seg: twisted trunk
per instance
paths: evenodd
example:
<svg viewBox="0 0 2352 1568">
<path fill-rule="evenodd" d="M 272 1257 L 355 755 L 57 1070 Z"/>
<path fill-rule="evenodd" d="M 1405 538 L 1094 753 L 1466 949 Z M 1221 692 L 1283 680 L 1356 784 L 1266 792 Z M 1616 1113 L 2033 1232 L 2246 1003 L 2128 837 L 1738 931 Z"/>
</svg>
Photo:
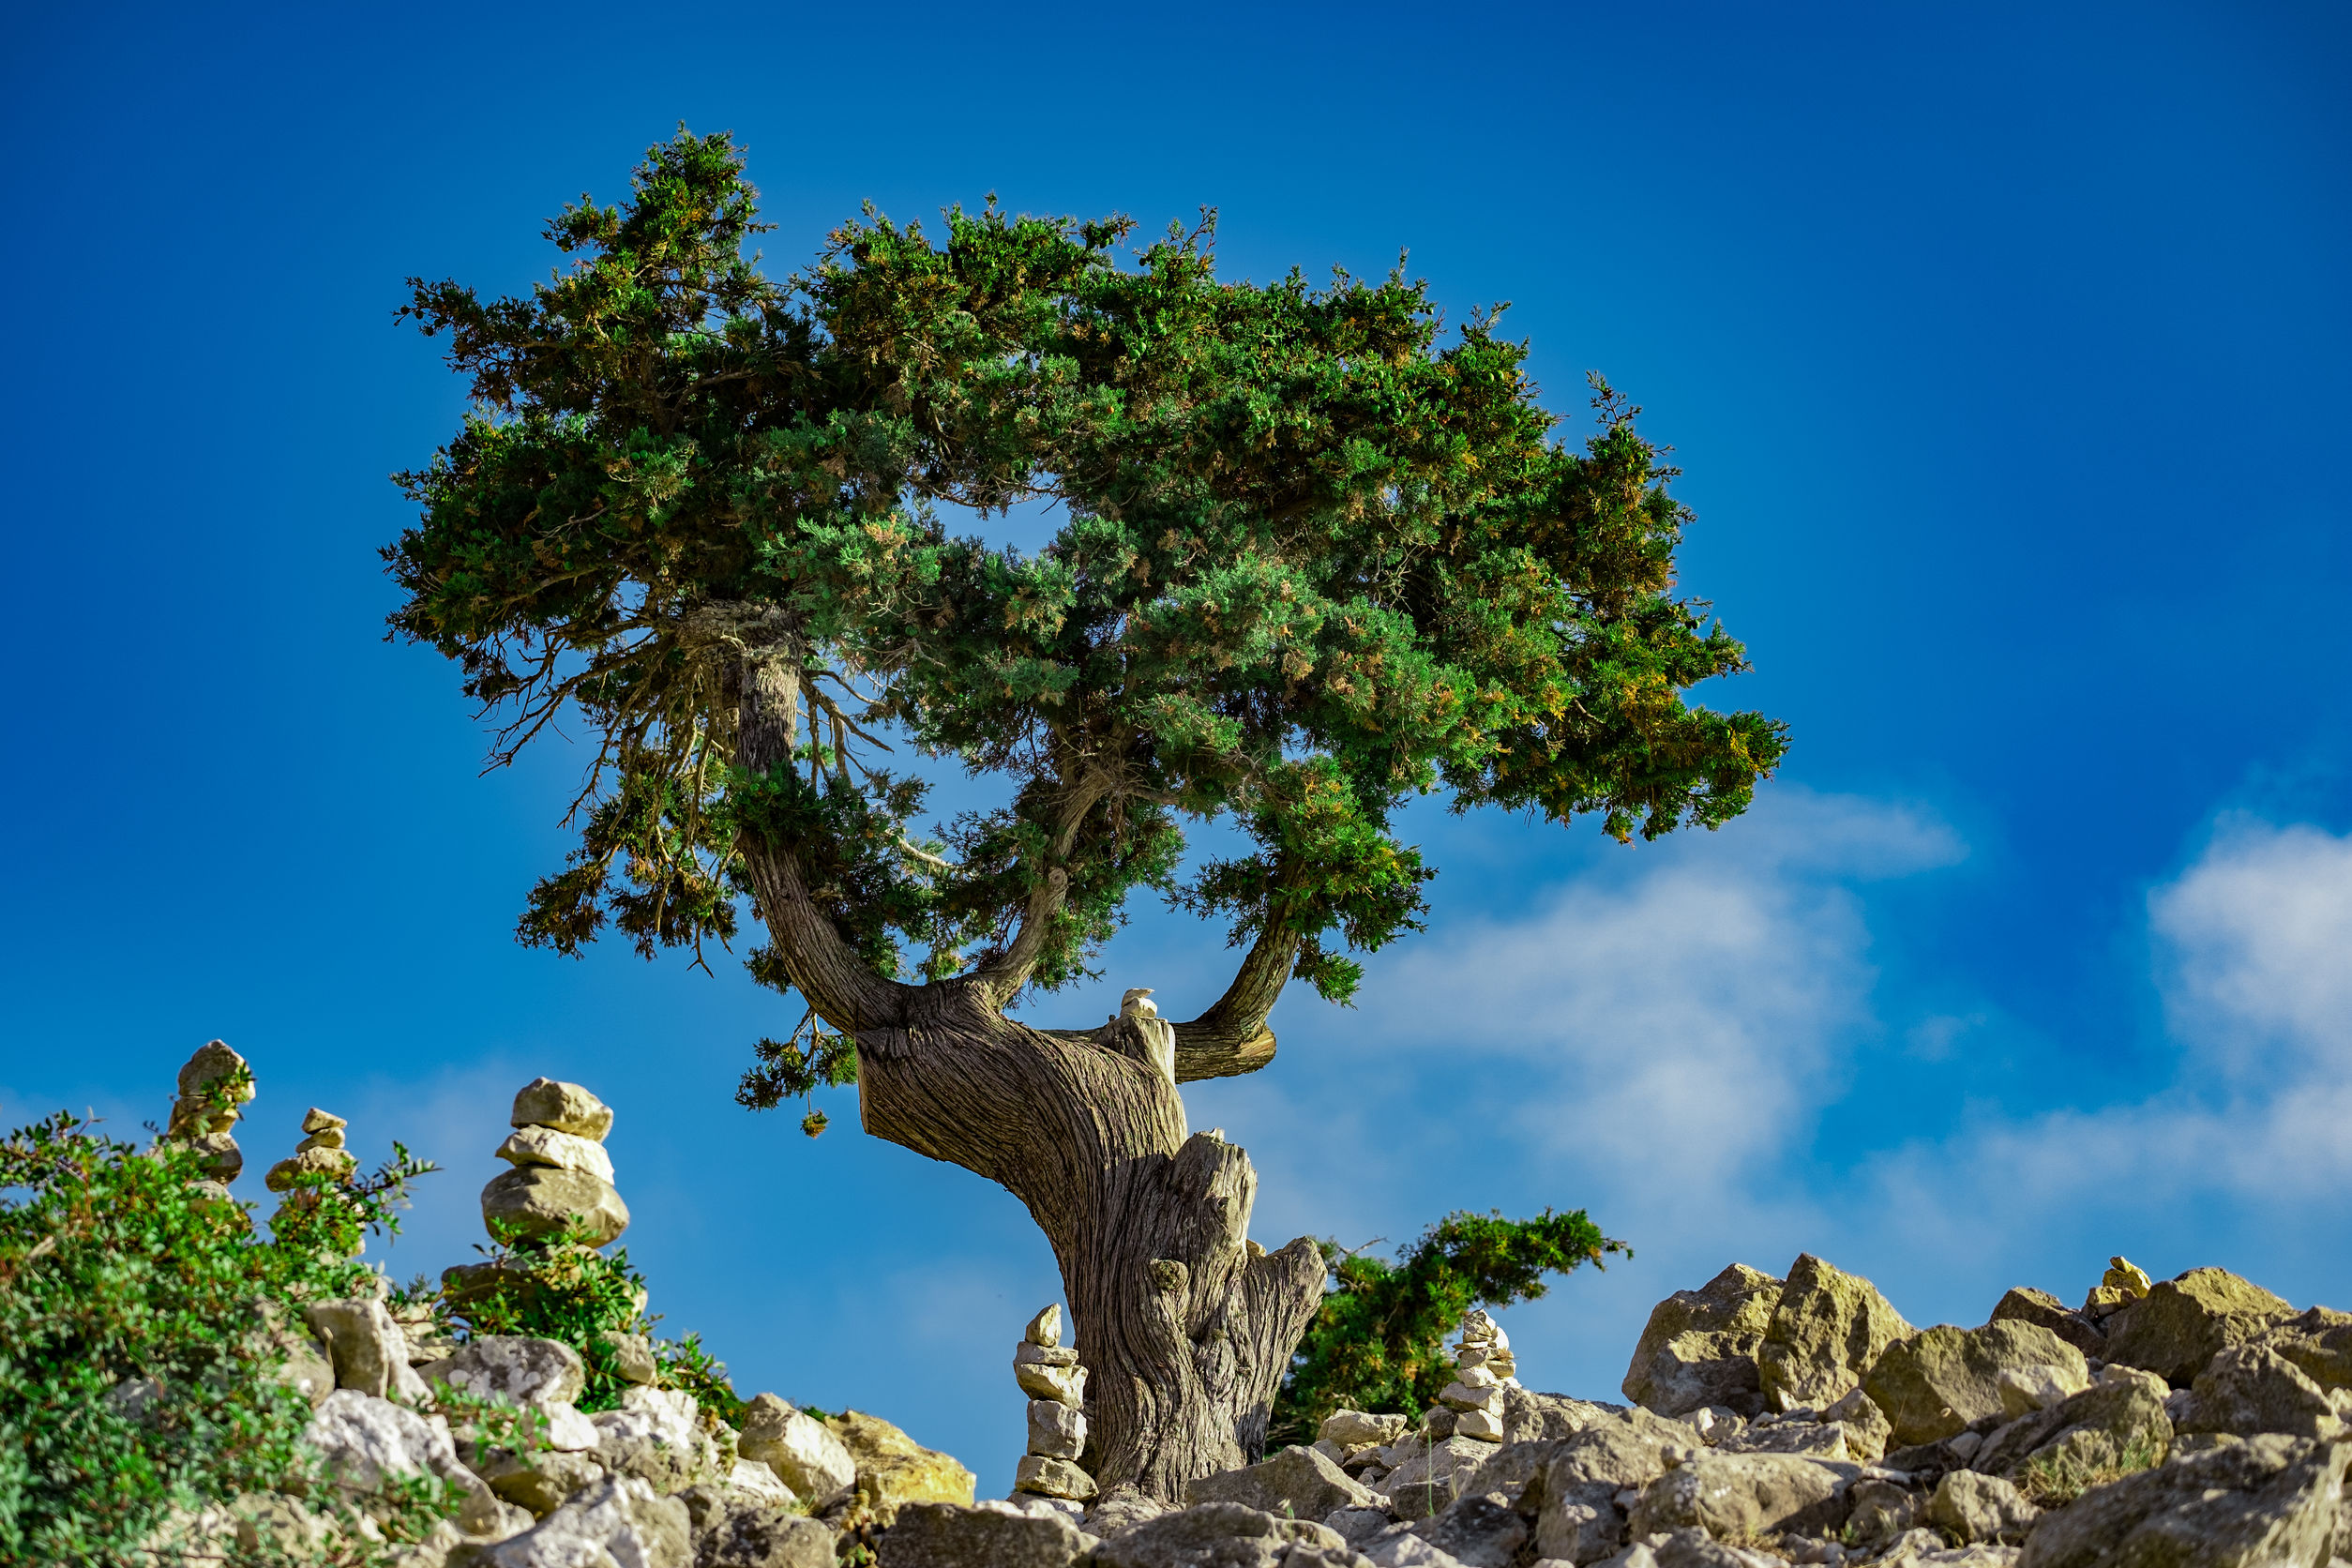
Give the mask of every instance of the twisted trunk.
<svg viewBox="0 0 2352 1568">
<path fill-rule="evenodd" d="M 1088 1370 L 1089 1446 L 1079 1461 L 1105 1489 L 1124 1485 L 1176 1501 L 1189 1480 L 1260 1458 L 1274 1392 L 1320 1299 L 1325 1265 L 1313 1241 L 1303 1238 L 1271 1254 L 1247 1238 L 1257 1178 L 1245 1153 L 1214 1132 L 1189 1134 L 1177 1080 L 1252 1071 L 1273 1058 L 1274 1042 L 1263 1022 L 1289 972 L 1292 947 L 1278 936 L 1260 941 L 1218 1004 L 1189 1025 L 1122 1016 L 1092 1033 L 1041 1031 L 1004 1018 L 1000 1008 L 1026 975 L 1003 969 L 919 987 L 879 976 L 853 953 L 810 897 L 789 848 L 749 841 L 741 846 L 763 919 L 797 988 L 858 1047 L 861 1119 L 866 1131 L 997 1182 L 1021 1199 L 1053 1247 L 1076 1325 L 1078 1360 Z M 740 666 L 738 759 L 761 770 L 792 757 L 798 671 L 782 651 Z"/>
</svg>

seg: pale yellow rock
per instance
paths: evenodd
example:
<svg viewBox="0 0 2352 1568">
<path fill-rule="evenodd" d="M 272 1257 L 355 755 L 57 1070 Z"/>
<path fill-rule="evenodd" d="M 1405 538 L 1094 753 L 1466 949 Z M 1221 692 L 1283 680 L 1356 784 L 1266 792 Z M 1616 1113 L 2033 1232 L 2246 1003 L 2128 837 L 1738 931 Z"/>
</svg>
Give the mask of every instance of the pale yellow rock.
<svg viewBox="0 0 2352 1568">
<path fill-rule="evenodd" d="M 1031 1455 L 1022 1457 L 1018 1463 L 1015 1483 L 1015 1491 L 1082 1501 L 1094 1496 L 1097 1488 L 1093 1477 L 1066 1459 Z"/>
<path fill-rule="evenodd" d="M 852 1410 L 824 1423 L 845 1446 L 856 1468 L 852 1490 L 857 1505 L 869 1513 L 877 1528 L 885 1529 L 896 1520 L 898 1506 L 911 1502 L 945 1502 L 970 1507 L 974 1501 L 975 1476 L 948 1455 L 922 1447 L 899 1428 L 877 1417 Z"/>
<path fill-rule="evenodd" d="M 532 1125 L 515 1130 L 496 1151 L 496 1156 L 519 1167 L 539 1167 L 582 1171 L 609 1184 L 615 1178 L 611 1159 L 602 1145 L 591 1139 L 546 1126 Z"/>
<path fill-rule="evenodd" d="M 1063 1322 L 1062 1307 L 1057 1304 L 1045 1307 L 1031 1320 L 1024 1334 L 1025 1342 L 1041 1347 L 1055 1348 L 1061 1345 Z"/>
<path fill-rule="evenodd" d="M 600 1142 L 608 1136 L 613 1121 L 613 1111 L 585 1087 L 541 1077 L 525 1085 L 516 1095 L 510 1118 L 511 1126 L 544 1125 Z"/>
<path fill-rule="evenodd" d="M 2103 1276 L 2102 1285 L 2107 1288 L 2119 1289 L 2134 1298 L 2145 1297 L 2152 1287 L 2152 1280 L 2148 1274 L 2121 1256 L 2111 1257 L 2110 1266 Z"/>
</svg>

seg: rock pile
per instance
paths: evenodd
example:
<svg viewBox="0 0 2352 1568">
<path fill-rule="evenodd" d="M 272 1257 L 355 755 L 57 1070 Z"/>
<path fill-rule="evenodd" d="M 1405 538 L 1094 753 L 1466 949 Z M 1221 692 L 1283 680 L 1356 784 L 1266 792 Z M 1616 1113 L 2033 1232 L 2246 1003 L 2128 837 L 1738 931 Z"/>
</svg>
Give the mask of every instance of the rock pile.
<svg viewBox="0 0 2352 1568">
<path fill-rule="evenodd" d="M 1502 1415 L 1506 1388 L 1517 1386 L 1515 1359 L 1504 1333 L 1483 1309 L 1474 1309 L 1464 1319 L 1455 1354 L 1455 1376 L 1440 1395 L 1441 1403 L 1454 1411 L 1453 1436 L 1499 1444 L 1505 1435 Z"/>
<path fill-rule="evenodd" d="M 345 1148 L 347 1120 L 313 1107 L 307 1111 L 300 1124 L 305 1136 L 290 1157 L 272 1165 L 264 1179 L 268 1190 L 286 1194 L 295 1190 L 298 1178 L 317 1175 L 336 1183 L 348 1182 L 356 1168 L 356 1158 Z"/>
<path fill-rule="evenodd" d="M 1077 1462 L 1086 1446 L 1087 1424 L 1082 1406 L 1087 1369 L 1078 1363 L 1076 1349 L 1062 1346 L 1062 1308 L 1053 1304 L 1041 1310 L 1029 1324 L 1015 1352 L 1014 1372 L 1020 1389 L 1029 1395 L 1026 1450 L 1016 1470 L 1015 1500 L 1032 1497 L 1053 1505 L 1055 1511 L 1077 1516 L 1083 1502 L 1096 1494 L 1096 1483 Z"/>
<path fill-rule="evenodd" d="M 509 1123 L 516 1130 L 495 1152 L 514 1168 L 487 1184 L 480 1198 L 485 1223 L 494 1236 L 535 1241 L 554 1238 L 576 1225 L 582 1244 L 598 1248 L 618 1238 L 629 1224 L 629 1212 L 612 1184 L 612 1165 L 602 1144 L 614 1121 L 611 1109 L 583 1087 L 541 1077 L 525 1085 L 515 1097 Z"/>
<path fill-rule="evenodd" d="M 180 1069 L 164 1139 L 188 1146 L 199 1153 L 215 1197 L 227 1199 L 227 1184 L 234 1182 L 243 1169 L 243 1155 L 232 1133 L 245 1104 L 250 1103 L 257 1093 L 244 1058 L 218 1038 L 199 1048 Z"/>
</svg>

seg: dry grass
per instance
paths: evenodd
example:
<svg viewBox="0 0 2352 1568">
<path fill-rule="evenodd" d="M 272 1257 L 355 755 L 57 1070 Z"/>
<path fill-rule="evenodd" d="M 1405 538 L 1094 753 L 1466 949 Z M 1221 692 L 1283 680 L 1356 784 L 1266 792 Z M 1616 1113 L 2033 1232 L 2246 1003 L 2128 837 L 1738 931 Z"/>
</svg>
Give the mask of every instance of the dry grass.
<svg viewBox="0 0 2352 1568">
<path fill-rule="evenodd" d="M 2151 1439 L 2143 1437 L 2134 1440 L 2111 1461 L 2089 1463 L 2069 1455 L 2038 1455 L 2028 1463 L 2019 1481 L 2020 1490 L 2029 1501 L 2044 1509 L 2063 1506 L 2077 1500 L 2085 1491 L 2156 1466 L 2164 1457 L 2164 1447 Z"/>
</svg>

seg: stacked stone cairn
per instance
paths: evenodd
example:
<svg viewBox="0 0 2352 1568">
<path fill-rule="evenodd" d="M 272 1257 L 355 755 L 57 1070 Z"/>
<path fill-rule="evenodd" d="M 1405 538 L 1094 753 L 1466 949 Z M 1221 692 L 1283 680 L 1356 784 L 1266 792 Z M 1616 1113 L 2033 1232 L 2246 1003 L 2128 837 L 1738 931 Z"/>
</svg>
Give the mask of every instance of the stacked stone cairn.
<svg viewBox="0 0 2352 1568">
<path fill-rule="evenodd" d="M 1455 1351 L 1455 1377 L 1440 1395 L 1440 1403 L 1455 1412 L 1452 1436 L 1497 1444 L 1503 1441 L 1505 1389 L 1517 1387 L 1515 1363 L 1505 1333 L 1484 1309 L 1474 1309 L 1464 1318 Z"/>
<path fill-rule="evenodd" d="M 243 1156 L 232 1132 L 242 1114 L 241 1107 L 255 1098 L 256 1091 L 243 1057 L 217 1038 L 199 1048 L 180 1070 L 164 1140 L 186 1145 L 198 1153 L 209 1179 L 206 1185 L 214 1198 L 228 1199 L 227 1184 L 234 1182 L 243 1169 Z"/>
<path fill-rule="evenodd" d="M 540 1077 L 522 1087 L 514 1101 L 509 1121 L 515 1130 L 494 1153 L 513 1168 L 486 1184 L 481 1199 L 484 1220 L 494 1236 L 544 1242 L 578 1226 L 582 1244 L 598 1248 L 617 1239 L 629 1225 L 629 1212 L 612 1184 L 613 1168 L 603 1144 L 613 1123 L 613 1111 L 584 1087 Z"/>
<path fill-rule="evenodd" d="M 356 1157 L 346 1149 L 347 1120 L 314 1107 L 308 1109 L 299 1126 L 305 1135 L 291 1157 L 274 1164 L 265 1176 L 265 1184 L 272 1192 L 294 1193 L 299 1178 L 320 1175 L 336 1184 L 347 1183 L 356 1169 Z"/>
<path fill-rule="evenodd" d="M 1028 1395 L 1026 1452 L 1017 1467 L 1014 1501 L 1040 1501 L 1074 1519 L 1097 1491 L 1095 1481 L 1076 1463 L 1085 1447 L 1088 1427 L 1082 1405 L 1087 1369 L 1078 1364 L 1076 1349 L 1062 1346 L 1063 1314 L 1059 1304 L 1043 1308 L 1029 1324 L 1015 1352 L 1014 1370 L 1019 1388 Z"/>
</svg>

